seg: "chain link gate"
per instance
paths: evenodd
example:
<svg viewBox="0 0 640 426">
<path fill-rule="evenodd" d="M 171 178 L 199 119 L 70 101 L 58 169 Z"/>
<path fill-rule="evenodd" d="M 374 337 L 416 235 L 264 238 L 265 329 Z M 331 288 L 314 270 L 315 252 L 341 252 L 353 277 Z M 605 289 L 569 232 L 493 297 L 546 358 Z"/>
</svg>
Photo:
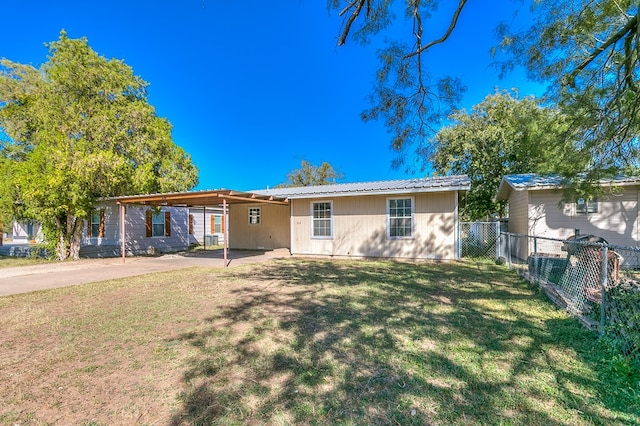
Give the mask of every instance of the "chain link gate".
<svg viewBox="0 0 640 426">
<path fill-rule="evenodd" d="M 500 222 L 459 222 L 459 239 L 460 243 L 459 248 L 459 258 L 484 258 L 492 260 L 498 260 L 500 253 Z"/>
</svg>

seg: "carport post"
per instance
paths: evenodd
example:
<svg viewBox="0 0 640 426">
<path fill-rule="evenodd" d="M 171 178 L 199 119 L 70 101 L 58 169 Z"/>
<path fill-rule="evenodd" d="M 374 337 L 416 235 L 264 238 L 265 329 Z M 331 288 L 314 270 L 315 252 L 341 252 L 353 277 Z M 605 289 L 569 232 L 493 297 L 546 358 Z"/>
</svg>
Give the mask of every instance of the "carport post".
<svg viewBox="0 0 640 426">
<path fill-rule="evenodd" d="M 225 224 L 224 235 L 224 244 L 223 255 L 224 267 L 228 266 L 227 258 L 228 236 L 228 223 Z M 223 215 L 226 216 L 227 207 L 226 198 L 223 198 Z M 226 219 L 225 222 L 227 222 Z"/>
<path fill-rule="evenodd" d="M 126 212 L 125 205 L 121 203 L 120 204 L 120 214 L 121 236 L 121 254 L 123 263 L 125 262 L 126 256 L 126 249 L 125 251 L 126 243 L 126 225 L 125 216 Z"/>
</svg>

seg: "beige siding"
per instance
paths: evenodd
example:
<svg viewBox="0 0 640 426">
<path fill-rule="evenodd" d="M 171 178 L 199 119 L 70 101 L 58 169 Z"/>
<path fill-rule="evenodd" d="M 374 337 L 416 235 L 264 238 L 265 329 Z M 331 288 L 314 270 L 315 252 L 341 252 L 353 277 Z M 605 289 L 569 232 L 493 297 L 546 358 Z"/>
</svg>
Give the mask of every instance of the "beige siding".
<svg viewBox="0 0 640 426">
<path fill-rule="evenodd" d="M 412 197 L 415 201 L 415 238 L 397 240 L 387 239 L 387 196 L 366 196 L 340 197 L 312 200 L 292 200 L 292 245 L 291 250 L 293 254 L 301 254 L 370 257 L 390 257 L 420 259 L 455 259 L 455 209 L 457 193 L 453 192 L 399 195 L 390 198 Z M 333 205 L 333 237 L 329 239 L 311 238 L 311 202 L 331 201 Z"/>
<path fill-rule="evenodd" d="M 286 205 L 262 204 L 233 204 L 229 206 L 229 227 L 228 231 L 229 243 L 229 248 L 242 249 L 266 249 L 289 248 L 290 244 L 290 231 L 289 221 L 290 207 Z M 260 212 L 261 220 L 259 224 L 249 224 L 248 213 L 250 208 L 260 208 Z"/>
<path fill-rule="evenodd" d="M 562 195 L 559 191 L 544 190 L 532 191 L 529 209 L 530 223 L 530 231 L 532 235 L 556 238 L 566 238 L 575 234 L 575 229 L 579 229 L 581 234 L 592 234 L 602 237 L 612 244 L 630 246 L 638 246 L 638 188 L 625 188 L 618 194 L 599 199 L 597 213 L 579 214 L 575 212 L 575 203 L 560 204 Z"/>
<path fill-rule="evenodd" d="M 508 197 L 509 207 L 509 217 L 508 228 L 509 232 L 516 234 L 525 235 L 529 234 L 528 221 L 529 191 L 525 190 L 512 190 Z M 512 258 L 521 259 L 526 259 L 530 251 L 528 244 L 528 239 L 525 237 L 511 238 L 509 244 Z"/>
<path fill-rule="evenodd" d="M 529 192 L 525 190 L 521 190 L 519 191 L 511 191 L 508 202 L 509 204 L 509 217 L 508 228 L 510 233 L 524 234 L 528 234 L 527 210 L 528 208 Z"/>
</svg>

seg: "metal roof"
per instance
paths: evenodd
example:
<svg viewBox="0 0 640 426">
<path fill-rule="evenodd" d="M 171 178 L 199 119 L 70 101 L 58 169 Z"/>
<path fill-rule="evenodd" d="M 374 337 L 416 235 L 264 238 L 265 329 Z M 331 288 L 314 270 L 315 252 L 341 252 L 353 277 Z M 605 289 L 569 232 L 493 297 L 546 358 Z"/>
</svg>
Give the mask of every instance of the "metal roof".
<svg viewBox="0 0 640 426">
<path fill-rule="evenodd" d="M 496 200 L 507 200 L 510 190 L 526 190 L 559 189 L 567 186 L 567 181 L 561 175 L 544 175 L 531 173 L 519 174 L 505 175 L 502 179 L 496 195 Z M 603 178 L 598 181 L 599 185 L 604 186 L 608 185 L 613 186 L 619 186 L 640 184 L 640 177 L 634 177 L 618 176 L 610 178 Z"/>
<path fill-rule="evenodd" d="M 354 183 L 345 183 L 300 187 L 290 187 L 256 190 L 250 192 L 267 196 L 282 197 L 290 199 L 315 198 L 328 196 L 335 197 L 363 195 L 384 195 L 452 191 L 466 191 L 470 189 L 470 179 L 465 175 L 430 178 L 417 178 L 401 180 L 392 180 Z"/>
</svg>

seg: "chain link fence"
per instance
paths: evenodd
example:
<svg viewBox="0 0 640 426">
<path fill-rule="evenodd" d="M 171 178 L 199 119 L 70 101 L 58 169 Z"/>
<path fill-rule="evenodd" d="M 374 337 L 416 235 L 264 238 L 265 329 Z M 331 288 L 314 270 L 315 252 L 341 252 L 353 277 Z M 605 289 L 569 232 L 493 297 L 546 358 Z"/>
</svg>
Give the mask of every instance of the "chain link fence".
<svg viewBox="0 0 640 426">
<path fill-rule="evenodd" d="M 459 257 L 463 258 L 486 258 L 496 260 L 500 255 L 500 222 L 461 222 L 459 228 L 460 233 L 459 238 L 460 243 L 459 248 Z"/>
<path fill-rule="evenodd" d="M 629 247 L 610 245 L 593 236 L 580 236 L 573 239 L 563 240 L 507 233 L 501 233 L 500 250 L 499 258 L 521 274 L 526 279 L 540 286 L 557 305 L 567 310 L 587 326 L 598 330 L 602 335 L 606 335 L 616 340 L 624 353 L 640 361 L 640 247 Z"/>
</svg>

